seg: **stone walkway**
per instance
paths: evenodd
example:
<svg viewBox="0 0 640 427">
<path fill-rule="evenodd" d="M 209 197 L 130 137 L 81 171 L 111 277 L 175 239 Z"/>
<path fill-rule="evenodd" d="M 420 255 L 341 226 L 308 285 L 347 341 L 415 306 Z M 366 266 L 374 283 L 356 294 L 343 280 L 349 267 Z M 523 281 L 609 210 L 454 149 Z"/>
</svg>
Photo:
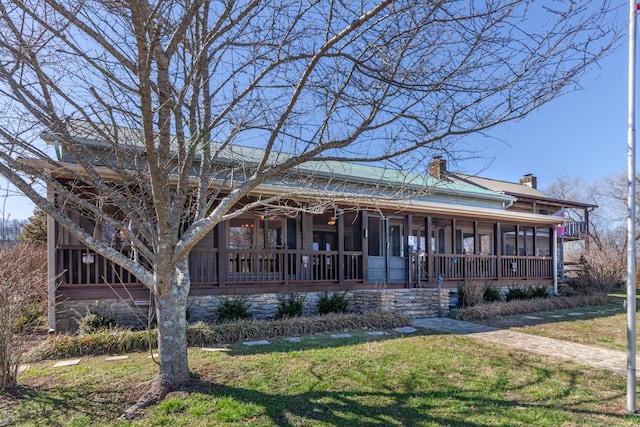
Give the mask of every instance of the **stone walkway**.
<svg viewBox="0 0 640 427">
<path fill-rule="evenodd" d="M 604 349 L 581 344 L 501 329 L 445 318 L 413 319 L 412 326 L 433 330 L 441 333 L 467 335 L 474 339 L 520 350 L 566 360 L 600 369 L 610 370 L 619 373 L 626 373 L 626 352 Z M 636 366 L 640 366 L 640 358 L 636 362 Z"/>
</svg>

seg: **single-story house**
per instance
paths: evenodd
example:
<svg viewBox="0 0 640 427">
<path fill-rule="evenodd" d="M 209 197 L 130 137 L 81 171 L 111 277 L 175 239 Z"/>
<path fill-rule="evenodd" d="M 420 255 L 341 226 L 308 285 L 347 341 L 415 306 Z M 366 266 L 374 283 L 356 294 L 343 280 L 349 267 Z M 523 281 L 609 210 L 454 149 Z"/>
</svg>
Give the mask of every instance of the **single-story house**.
<svg viewBox="0 0 640 427">
<path fill-rule="evenodd" d="M 281 194 L 280 206 L 267 206 L 220 223 L 190 253 L 190 320 L 214 320 L 216 307 L 224 297 L 248 294 L 255 317 L 272 317 L 280 297 L 294 293 L 307 295 L 305 312 L 311 312 L 319 295 L 324 292 L 347 291 L 354 311 L 385 309 L 408 315 L 425 316 L 446 314 L 449 309 L 449 293 L 464 281 L 482 281 L 503 287 L 524 284 L 557 287 L 558 255 L 557 228 L 567 225 L 568 218 L 554 214 L 564 208 L 593 209 L 592 205 L 554 199 L 537 190 L 530 182 L 509 183 L 447 172 L 443 158 L 434 158 L 429 165 L 429 173 L 424 175 L 363 164 L 338 162 L 312 162 L 262 185 L 251 197 Z M 58 331 L 73 328 L 72 317 L 91 308 L 124 323 L 142 323 L 151 304 L 148 290 L 137 281 L 135 276 L 86 248 L 50 217 L 48 235 L 50 294 L 50 326 Z M 101 224 L 94 224 L 79 212 L 69 211 L 82 227 L 125 253 L 132 250 L 117 233 Z M 229 164 L 246 162 L 263 154 L 261 149 L 233 145 L 217 158 Z M 73 169 L 73 158 L 56 144 L 59 163 Z M 84 145 L 98 149 L 105 146 L 93 138 L 83 137 Z M 61 171 L 55 178 L 62 181 L 74 179 Z M 44 134 L 45 141 L 54 145 L 54 137 Z M 313 209 L 295 209 L 294 206 L 313 206 Z"/>
</svg>

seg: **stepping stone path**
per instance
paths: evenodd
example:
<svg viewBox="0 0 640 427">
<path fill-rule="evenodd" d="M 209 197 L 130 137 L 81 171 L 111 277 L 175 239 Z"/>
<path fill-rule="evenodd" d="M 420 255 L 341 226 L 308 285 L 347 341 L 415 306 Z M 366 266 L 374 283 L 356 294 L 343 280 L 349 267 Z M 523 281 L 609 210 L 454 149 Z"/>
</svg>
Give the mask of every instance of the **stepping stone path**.
<svg viewBox="0 0 640 427">
<path fill-rule="evenodd" d="M 381 336 L 388 335 L 388 333 L 383 331 L 374 331 L 370 332 L 366 332 L 367 335 L 376 336 Z"/>
<path fill-rule="evenodd" d="M 269 341 L 263 340 L 260 340 L 256 341 L 249 341 L 243 342 L 244 345 L 249 346 L 254 346 L 269 345 L 270 343 Z"/>
<path fill-rule="evenodd" d="M 339 334 L 332 334 L 331 337 L 334 338 L 348 338 L 352 337 L 352 335 L 347 333 L 343 333 Z"/>
<path fill-rule="evenodd" d="M 211 352 L 226 351 L 230 350 L 225 346 L 206 346 L 202 347 L 203 352 L 204 351 Z"/>
<path fill-rule="evenodd" d="M 570 316 L 582 316 L 586 313 L 578 312 L 573 312 L 568 314 Z"/>
<path fill-rule="evenodd" d="M 563 318 L 566 316 L 562 315 L 550 315 L 551 318 Z"/>
<path fill-rule="evenodd" d="M 105 361 L 111 361 L 124 360 L 129 358 L 129 356 L 123 355 L 121 356 L 113 356 L 105 358 Z"/>
<path fill-rule="evenodd" d="M 53 367 L 62 367 L 78 365 L 80 363 L 81 359 L 74 359 L 72 360 L 68 360 L 60 361 L 54 364 Z"/>
<path fill-rule="evenodd" d="M 303 340 L 299 337 L 286 337 L 285 340 L 289 342 L 296 343 L 298 343 L 302 341 Z"/>
<path fill-rule="evenodd" d="M 417 331 L 417 329 L 413 327 L 409 326 L 407 326 L 403 327 L 395 328 L 394 331 L 401 333 L 412 333 Z"/>
<path fill-rule="evenodd" d="M 526 319 L 533 320 L 542 320 L 543 318 L 535 316 L 525 316 L 522 318 Z"/>
</svg>

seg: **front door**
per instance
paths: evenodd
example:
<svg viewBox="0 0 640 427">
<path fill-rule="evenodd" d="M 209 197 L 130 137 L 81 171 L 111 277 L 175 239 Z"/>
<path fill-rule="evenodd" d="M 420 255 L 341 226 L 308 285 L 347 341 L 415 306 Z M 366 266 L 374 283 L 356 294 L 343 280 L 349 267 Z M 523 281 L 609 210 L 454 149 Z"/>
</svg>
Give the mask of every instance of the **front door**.
<svg viewBox="0 0 640 427">
<path fill-rule="evenodd" d="M 402 217 L 388 217 L 384 218 L 380 216 L 370 215 L 368 218 L 367 230 L 368 242 L 368 281 L 372 283 L 381 282 L 388 282 L 405 283 L 407 279 L 407 275 L 406 270 L 407 266 L 406 229 L 405 219 Z"/>
<path fill-rule="evenodd" d="M 407 266 L 406 228 L 405 219 L 402 217 L 388 217 L 386 220 L 386 226 L 387 230 L 386 234 L 387 260 L 387 282 L 404 283 L 407 281 L 407 274 L 406 270 Z"/>
</svg>

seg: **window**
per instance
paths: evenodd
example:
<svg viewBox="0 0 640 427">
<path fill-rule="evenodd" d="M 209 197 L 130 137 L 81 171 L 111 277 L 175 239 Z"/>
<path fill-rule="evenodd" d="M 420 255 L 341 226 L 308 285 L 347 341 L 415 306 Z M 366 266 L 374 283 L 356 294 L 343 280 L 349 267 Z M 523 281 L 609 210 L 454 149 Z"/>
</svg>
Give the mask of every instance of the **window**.
<svg viewBox="0 0 640 427">
<path fill-rule="evenodd" d="M 381 248 L 382 244 L 381 239 L 382 235 L 381 230 L 381 226 L 382 222 L 380 218 L 376 217 L 368 217 L 368 252 L 369 256 L 382 256 L 382 252 Z"/>
<path fill-rule="evenodd" d="M 389 247 L 391 252 L 391 256 L 401 257 L 405 257 L 404 238 L 404 221 L 401 219 L 397 219 L 393 218 L 389 220 Z"/>
<path fill-rule="evenodd" d="M 249 217 L 240 217 L 231 219 L 229 223 L 229 237 L 228 246 L 232 249 L 245 249 L 252 248 L 254 244 L 254 235 L 255 225 L 253 216 Z"/>
<path fill-rule="evenodd" d="M 475 240 L 474 223 L 470 221 L 456 221 L 456 254 L 475 254 Z"/>
<path fill-rule="evenodd" d="M 516 227 L 513 225 L 503 225 L 501 230 L 502 234 L 502 253 L 505 255 L 516 255 Z"/>
<path fill-rule="evenodd" d="M 258 248 L 279 248 L 283 247 L 283 218 L 259 216 L 258 219 Z"/>
<path fill-rule="evenodd" d="M 534 246 L 533 235 L 533 227 L 526 227 L 522 226 L 519 228 L 518 241 L 518 255 L 523 256 L 530 256 L 534 255 L 534 251 L 533 246 Z"/>
<path fill-rule="evenodd" d="M 494 224 L 484 223 L 479 223 L 478 226 L 479 252 L 479 254 L 486 255 L 491 255 L 495 254 L 494 249 Z"/>
</svg>

